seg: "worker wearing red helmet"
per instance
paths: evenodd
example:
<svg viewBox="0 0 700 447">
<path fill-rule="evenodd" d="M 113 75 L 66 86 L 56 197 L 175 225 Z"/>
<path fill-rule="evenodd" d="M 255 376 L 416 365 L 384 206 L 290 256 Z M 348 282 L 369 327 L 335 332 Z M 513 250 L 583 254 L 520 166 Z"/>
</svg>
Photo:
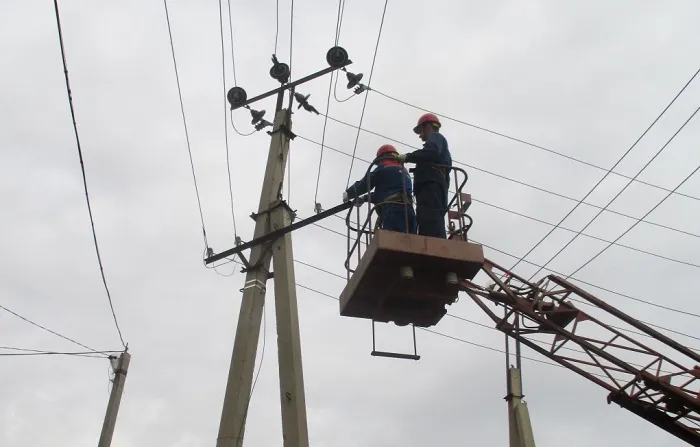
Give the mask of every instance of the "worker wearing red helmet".
<svg viewBox="0 0 700 447">
<path fill-rule="evenodd" d="M 426 113 L 420 117 L 417 124 L 413 130 L 424 142 L 423 148 L 407 154 L 396 154 L 394 158 L 403 163 L 415 163 L 414 176 L 414 186 L 417 204 L 416 208 L 418 227 L 418 234 L 433 237 L 446 238 L 445 215 L 447 211 L 447 197 L 449 181 L 449 170 L 434 165 L 452 166 L 452 160 L 447 141 L 439 131 L 441 124 L 438 117 L 431 113 Z"/>
<path fill-rule="evenodd" d="M 343 202 L 354 200 L 361 202 L 368 200 L 376 205 L 375 209 L 377 213 L 379 227 L 384 230 L 416 234 L 416 217 L 412 201 L 412 181 L 410 175 L 402 165 L 394 156 L 398 154 L 394 146 L 386 144 L 381 146 L 377 152 L 377 167 L 369 172 L 362 178 L 349 187 L 343 194 Z"/>
</svg>

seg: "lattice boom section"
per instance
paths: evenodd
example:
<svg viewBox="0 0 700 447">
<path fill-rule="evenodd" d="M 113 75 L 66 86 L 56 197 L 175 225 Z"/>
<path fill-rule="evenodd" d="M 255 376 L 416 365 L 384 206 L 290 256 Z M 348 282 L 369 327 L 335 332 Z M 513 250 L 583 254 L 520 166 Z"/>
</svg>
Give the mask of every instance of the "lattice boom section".
<svg viewBox="0 0 700 447">
<path fill-rule="evenodd" d="M 603 387 L 609 391 L 608 402 L 614 402 L 694 445 L 700 445 L 700 366 L 700 355 L 650 328 L 563 279 L 552 275 L 534 285 L 489 261 L 483 270 L 495 283 L 487 289 L 465 280 L 462 288 L 495 322 L 497 328 L 535 350 Z M 493 310 L 493 303 L 506 308 L 505 314 L 497 315 Z M 618 324 L 624 324 L 636 330 L 632 333 L 618 329 Z"/>
</svg>

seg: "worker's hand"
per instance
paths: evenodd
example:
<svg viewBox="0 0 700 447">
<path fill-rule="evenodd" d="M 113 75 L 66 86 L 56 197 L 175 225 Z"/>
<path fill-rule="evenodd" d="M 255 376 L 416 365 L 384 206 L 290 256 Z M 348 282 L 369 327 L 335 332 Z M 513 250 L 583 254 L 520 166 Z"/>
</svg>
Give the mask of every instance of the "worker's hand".
<svg viewBox="0 0 700 447">
<path fill-rule="evenodd" d="M 342 199 L 343 203 L 345 203 L 349 201 L 348 195 L 347 191 L 345 192 L 343 192 Z"/>
<path fill-rule="evenodd" d="M 393 158 L 398 161 L 402 163 L 405 163 L 406 159 L 406 154 L 401 154 L 395 153 L 397 154 L 393 154 Z"/>
</svg>

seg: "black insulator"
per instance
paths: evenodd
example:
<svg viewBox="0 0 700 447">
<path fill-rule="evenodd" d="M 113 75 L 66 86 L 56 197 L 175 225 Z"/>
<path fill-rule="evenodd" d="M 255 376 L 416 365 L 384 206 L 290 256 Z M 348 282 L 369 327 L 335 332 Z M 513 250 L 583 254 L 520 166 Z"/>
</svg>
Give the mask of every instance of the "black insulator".
<svg viewBox="0 0 700 447">
<path fill-rule="evenodd" d="M 299 109 L 306 104 L 307 104 L 307 101 L 310 96 L 310 94 L 305 96 L 301 93 L 295 92 L 294 95 L 295 100 L 298 102 L 298 109 Z"/>
<path fill-rule="evenodd" d="M 346 76 L 348 80 L 347 89 L 351 89 L 359 84 L 360 80 L 362 79 L 363 75 L 362 73 L 356 74 L 350 72 L 346 72 Z"/>
<path fill-rule="evenodd" d="M 262 120 L 266 112 L 265 110 L 258 111 L 256 110 L 251 109 L 250 111 L 252 119 L 251 124 L 255 125 L 257 123 Z"/>
<path fill-rule="evenodd" d="M 247 100 L 247 94 L 243 88 L 236 86 L 228 91 L 227 95 L 227 99 L 230 104 L 232 109 L 238 107 Z"/>
<path fill-rule="evenodd" d="M 290 74 L 290 69 L 288 65 L 284 63 L 280 63 L 277 59 L 275 55 L 273 55 L 272 58 L 273 65 L 269 72 L 270 76 L 282 84 L 288 82 Z"/>
<path fill-rule="evenodd" d="M 330 66 L 335 68 L 339 68 L 343 66 L 347 63 L 349 59 L 347 51 L 341 47 L 337 46 L 328 50 L 326 57 L 327 62 Z"/>
</svg>

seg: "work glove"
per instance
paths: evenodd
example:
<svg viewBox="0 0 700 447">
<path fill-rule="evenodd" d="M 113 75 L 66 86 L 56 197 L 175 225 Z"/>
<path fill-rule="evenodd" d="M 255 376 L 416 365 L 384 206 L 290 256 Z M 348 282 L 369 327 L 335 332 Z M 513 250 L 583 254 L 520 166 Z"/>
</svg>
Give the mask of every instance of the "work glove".
<svg viewBox="0 0 700 447">
<path fill-rule="evenodd" d="M 349 199 L 347 191 L 345 192 L 343 192 L 342 199 L 343 203 L 345 203 L 349 201 Z"/>
<path fill-rule="evenodd" d="M 398 154 L 393 154 L 393 158 L 401 163 L 405 163 L 406 159 L 406 154 L 400 154 L 396 153 Z"/>
</svg>

